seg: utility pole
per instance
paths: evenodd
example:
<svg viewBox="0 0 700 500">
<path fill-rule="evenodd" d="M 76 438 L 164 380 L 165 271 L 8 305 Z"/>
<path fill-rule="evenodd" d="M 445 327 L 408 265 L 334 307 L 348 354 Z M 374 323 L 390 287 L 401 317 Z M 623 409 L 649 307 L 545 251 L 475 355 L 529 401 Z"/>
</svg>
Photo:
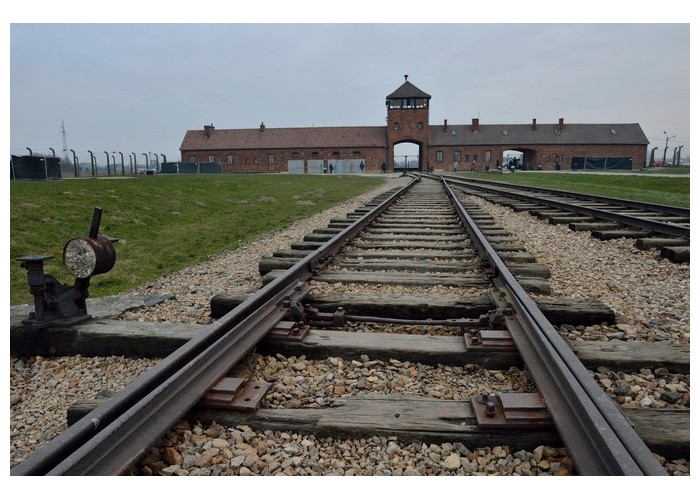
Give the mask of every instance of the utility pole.
<svg viewBox="0 0 700 500">
<path fill-rule="evenodd" d="M 67 165 L 69 164 L 69 160 L 68 151 L 69 151 L 67 143 L 66 132 L 63 119 L 61 121 L 62 149 L 63 153 L 63 156 L 65 160 L 65 164 Z"/>
</svg>

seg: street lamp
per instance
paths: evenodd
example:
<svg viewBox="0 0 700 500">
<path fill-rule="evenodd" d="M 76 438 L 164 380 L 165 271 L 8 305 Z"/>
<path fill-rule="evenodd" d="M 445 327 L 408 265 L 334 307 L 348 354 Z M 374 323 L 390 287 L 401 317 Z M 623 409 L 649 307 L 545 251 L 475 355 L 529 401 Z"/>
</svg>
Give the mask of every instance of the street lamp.
<svg viewBox="0 0 700 500">
<path fill-rule="evenodd" d="M 665 166 L 666 164 L 666 155 L 668 147 L 668 142 L 670 138 L 674 138 L 677 136 L 675 135 L 674 135 L 670 137 L 667 135 L 666 131 L 664 131 L 664 135 L 666 136 L 664 152 L 662 164 L 662 166 Z"/>
<path fill-rule="evenodd" d="M 106 151 L 103 152 L 106 154 L 107 162 L 107 169 L 108 175 L 112 176 L 111 175 L 109 160 L 109 153 Z"/>
</svg>

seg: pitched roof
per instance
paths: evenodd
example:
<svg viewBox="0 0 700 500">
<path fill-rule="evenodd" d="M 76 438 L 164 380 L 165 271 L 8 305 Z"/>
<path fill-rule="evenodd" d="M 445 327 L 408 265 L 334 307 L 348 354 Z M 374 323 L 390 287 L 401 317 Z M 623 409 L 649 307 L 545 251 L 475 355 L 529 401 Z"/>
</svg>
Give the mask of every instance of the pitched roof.
<svg viewBox="0 0 700 500">
<path fill-rule="evenodd" d="M 429 99 L 432 97 L 430 95 L 417 88 L 416 86 L 406 80 L 402 85 L 393 92 L 386 97 L 386 99 L 399 98 L 425 98 Z"/>
<path fill-rule="evenodd" d="M 208 138 L 203 130 L 188 130 L 179 149 L 183 150 L 254 149 L 306 148 L 363 147 L 385 147 L 386 127 L 359 126 L 361 127 L 325 127 L 285 128 L 243 129 L 231 129 L 211 130 Z"/>
<path fill-rule="evenodd" d="M 649 142 L 639 124 L 566 124 L 560 131 L 559 124 L 537 124 L 535 131 L 530 124 L 480 124 L 477 132 L 472 132 L 472 125 L 449 125 L 446 132 L 443 125 L 430 125 L 430 147 L 440 146 L 499 145 L 513 146 L 518 145 L 559 144 L 648 145 Z M 234 129 L 217 130 L 211 127 L 207 138 L 204 129 L 187 131 L 180 148 L 181 151 L 248 149 L 278 149 L 386 147 L 386 127 L 361 126 L 357 127 L 316 127 L 294 128 Z"/>
<path fill-rule="evenodd" d="M 430 126 L 430 146 L 493 145 L 521 145 L 553 144 L 570 145 L 575 144 L 636 145 L 648 145 L 649 142 L 639 124 L 566 124 L 560 131 L 559 124 L 537 124 L 535 131 L 530 124 L 478 125 L 478 131 L 472 132 L 472 125 L 448 125 L 446 132 L 443 126 Z"/>
</svg>

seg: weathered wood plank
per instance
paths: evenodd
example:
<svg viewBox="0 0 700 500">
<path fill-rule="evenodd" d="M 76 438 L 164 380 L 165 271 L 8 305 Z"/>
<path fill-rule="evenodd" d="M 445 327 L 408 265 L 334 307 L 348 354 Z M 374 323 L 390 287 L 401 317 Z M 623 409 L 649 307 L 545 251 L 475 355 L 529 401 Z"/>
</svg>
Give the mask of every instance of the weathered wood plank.
<svg viewBox="0 0 700 500">
<path fill-rule="evenodd" d="M 690 262 L 690 246 L 674 246 L 672 247 L 662 247 L 660 253 L 663 258 L 666 258 L 672 262 L 677 263 Z"/>
<path fill-rule="evenodd" d="M 635 247 L 641 249 L 646 250 L 663 247 L 689 247 L 689 241 L 685 239 L 675 238 L 640 238 L 635 241 Z"/>
<path fill-rule="evenodd" d="M 377 227 L 373 226 L 365 231 L 363 235 L 383 236 L 399 234 L 403 235 L 420 236 L 433 236 L 438 229 L 442 235 L 464 236 L 464 229 L 454 224 L 436 226 L 434 223 L 432 227 L 428 227 L 424 224 L 417 226 L 409 226 Z"/>
<path fill-rule="evenodd" d="M 381 242 L 377 241 L 367 242 L 361 240 L 352 243 L 353 247 L 361 249 L 425 249 L 433 249 L 441 251 L 463 251 L 467 248 L 471 247 L 471 243 L 466 240 L 457 243 L 449 242 L 418 241 L 414 242 L 391 241 Z"/>
<path fill-rule="evenodd" d="M 249 425 L 257 431 L 274 430 L 312 434 L 318 437 L 349 438 L 366 438 L 372 436 L 395 436 L 402 442 L 422 441 L 426 443 L 461 442 L 468 447 L 507 446 L 516 449 L 532 449 L 540 445 L 561 446 L 562 442 L 553 426 L 539 429 L 497 429 L 483 430 L 478 427 L 470 402 L 466 401 L 452 401 L 397 395 L 374 395 L 339 398 L 334 399 L 329 407 L 314 409 L 259 409 L 254 412 L 235 412 L 194 407 L 184 418 L 205 423 L 214 421 L 225 426 Z M 669 459 L 690 457 L 690 412 L 682 410 L 666 410 L 627 408 L 622 410 L 629 419 L 642 439 L 652 451 Z M 79 400 L 68 409 L 68 424 L 72 424 L 99 406 L 102 400 Z"/>
<path fill-rule="evenodd" d="M 436 319 L 467 317 L 477 317 L 493 308 L 490 298 L 486 295 L 474 298 L 451 295 L 440 295 L 422 294 L 412 295 L 409 303 L 404 295 L 329 294 L 322 296 L 317 295 L 312 292 L 306 299 L 306 303 L 324 312 L 332 312 L 341 307 L 352 314 L 373 316 L 402 317 L 417 319 L 431 318 Z M 598 302 L 573 299 L 538 297 L 536 302 L 547 319 L 555 325 L 567 324 L 589 326 L 602 323 L 615 324 L 615 313 L 610 307 Z M 213 297 L 210 302 L 212 318 L 220 318 L 243 301 L 244 297 L 222 293 Z"/>
<path fill-rule="evenodd" d="M 417 272 L 462 272 L 479 268 L 479 264 L 475 262 L 449 263 L 439 260 L 412 260 L 390 259 L 350 259 L 345 258 L 334 261 L 333 265 L 342 268 L 372 271 L 381 270 L 397 270 Z"/>
<path fill-rule="evenodd" d="M 468 238 L 463 232 L 454 234 L 446 233 L 437 234 L 433 233 L 428 235 L 424 234 L 416 234 L 402 230 L 386 234 L 366 233 L 361 234 L 360 239 L 364 241 L 378 242 L 397 241 L 426 242 L 469 242 Z"/>
<path fill-rule="evenodd" d="M 601 222 L 593 222 L 589 223 L 585 222 L 573 222 L 568 225 L 569 229 L 576 231 L 583 231 L 606 230 L 615 230 L 620 229 L 624 226 L 614 223 L 610 223 L 606 222 L 599 221 Z"/>
<path fill-rule="evenodd" d="M 522 364 L 518 353 L 468 351 L 463 336 L 393 334 L 372 332 L 353 332 L 313 329 L 300 341 L 266 338 L 257 348 L 262 352 L 280 352 L 287 355 L 305 355 L 310 358 L 322 359 L 329 356 L 356 358 L 365 353 L 373 359 L 387 360 L 393 357 L 425 364 L 461 365 L 475 363 L 490 369 L 504 369 Z M 13 355 L 69 356 L 74 355 L 92 356 L 165 357 L 207 328 L 205 325 L 193 325 L 112 320 L 94 320 L 69 328 L 53 328 L 38 332 L 32 332 L 22 325 L 20 318 L 13 318 L 10 329 L 10 350 Z M 584 365 L 592 369 L 603 366 L 620 371 L 637 371 L 643 368 L 665 367 L 673 373 L 690 373 L 690 346 L 655 343 L 614 341 L 596 342 L 572 340 L 571 345 Z"/>
<path fill-rule="evenodd" d="M 607 231 L 603 230 L 599 231 L 597 230 L 591 232 L 592 237 L 605 241 L 614 239 L 627 238 L 632 239 L 649 237 L 652 234 L 648 231 L 631 229 L 624 229 L 620 230 L 613 230 Z"/>
<path fill-rule="evenodd" d="M 561 298 L 537 297 L 535 301 L 540 309 L 548 320 L 555 325 L 560 325 L 565 324 L 589 326 L 603 323 L 607 323 L 611 325 L 616 323 L 615 312 L 608 306 L 597 301 L 570 298 L 568 299 Z"/>
<path fill-rule="evenodd" d="M 355 271 L 350 272 L 330 271 L 325 271 L 312 279 L 327 283 L 346 283 L 392 285 L 417 286 L 434 286 L 477 287 L 490 287 L 492 282 L 479 273 L 474 273 L 469 276 L 465 275 L 463 270 L 461 274 L 432 274 L 397 272 L 386 272 L 382 273 Z"/>
</svg>

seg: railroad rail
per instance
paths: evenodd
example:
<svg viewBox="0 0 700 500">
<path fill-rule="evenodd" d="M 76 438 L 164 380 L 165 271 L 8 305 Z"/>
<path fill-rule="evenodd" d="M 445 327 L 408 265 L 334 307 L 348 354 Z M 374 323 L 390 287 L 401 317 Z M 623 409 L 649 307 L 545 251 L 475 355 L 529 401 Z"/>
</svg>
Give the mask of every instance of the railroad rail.
<svg viewBox="0 0 700 500">
<path fill-rule="evenodd" d="M 238 362 L 284 319 L 302 320 L 304 313 L 302 303 L 308 291 L 306 281 L 319 274 L 332 257 L 417 183 L 434 181 L 418 177 L 407 186 L 371 207 L 352 224 L 342 229 L 287 269 L 279 273 L 267 284 L 137 380 L 74 424 L 69 429 L 12 469 L 11 475 L 111 475 L 125 473 L 151 444 L 191 408 Z M 605 475 L 663 475 L 664 470 L 620 411 L 590 377 L 581 363 L 525 291 L 478 228 L 451 188 L 444 183 L 444 188 L 490 273 L 500 294 L 494 298 L 499 317 L 504 321 L 547 406 L 550 415 L 574 461 L 580 474 Z M 359 321 L 377 321 L 383 318 L 355 316 L 350 318 Z M 465 324 L 483 322 L 464 319 Z M 382 319 L 399 322 L 400 318 Z"/>
<path fill-rule="evenodd" d="M 638 248 L 665 247 L 681 251 L 677 261 L 686 263 L 689 259 L 690 231 L 690 210 L 684 208 L 549 189 L 514 185 L 503 182 L 478 179 L 467 179 L 463 177 L 444 175 L 436 176 L 445 179 L 449 184 L 457 187 L 466 193 L 489 198 L 496 202 L 501 202 L 505 199 L 516 200 L 521 204 L 521 208 L 548 217 L 555 223 L 568 223 L 571 230 L 591 230 L 594 236 L 604 239 L 619 237 L 638 238 Z M 673 251 L 669 250 L 670 259 L 674 260 Z M 578 216 L 573 218 L 565 216 L 566 213 Z M 630 232 L 629 228 L 633 228 L 639 232 Z M 601 224 L 602 220 L 610 225 Z"/>
</svg>

